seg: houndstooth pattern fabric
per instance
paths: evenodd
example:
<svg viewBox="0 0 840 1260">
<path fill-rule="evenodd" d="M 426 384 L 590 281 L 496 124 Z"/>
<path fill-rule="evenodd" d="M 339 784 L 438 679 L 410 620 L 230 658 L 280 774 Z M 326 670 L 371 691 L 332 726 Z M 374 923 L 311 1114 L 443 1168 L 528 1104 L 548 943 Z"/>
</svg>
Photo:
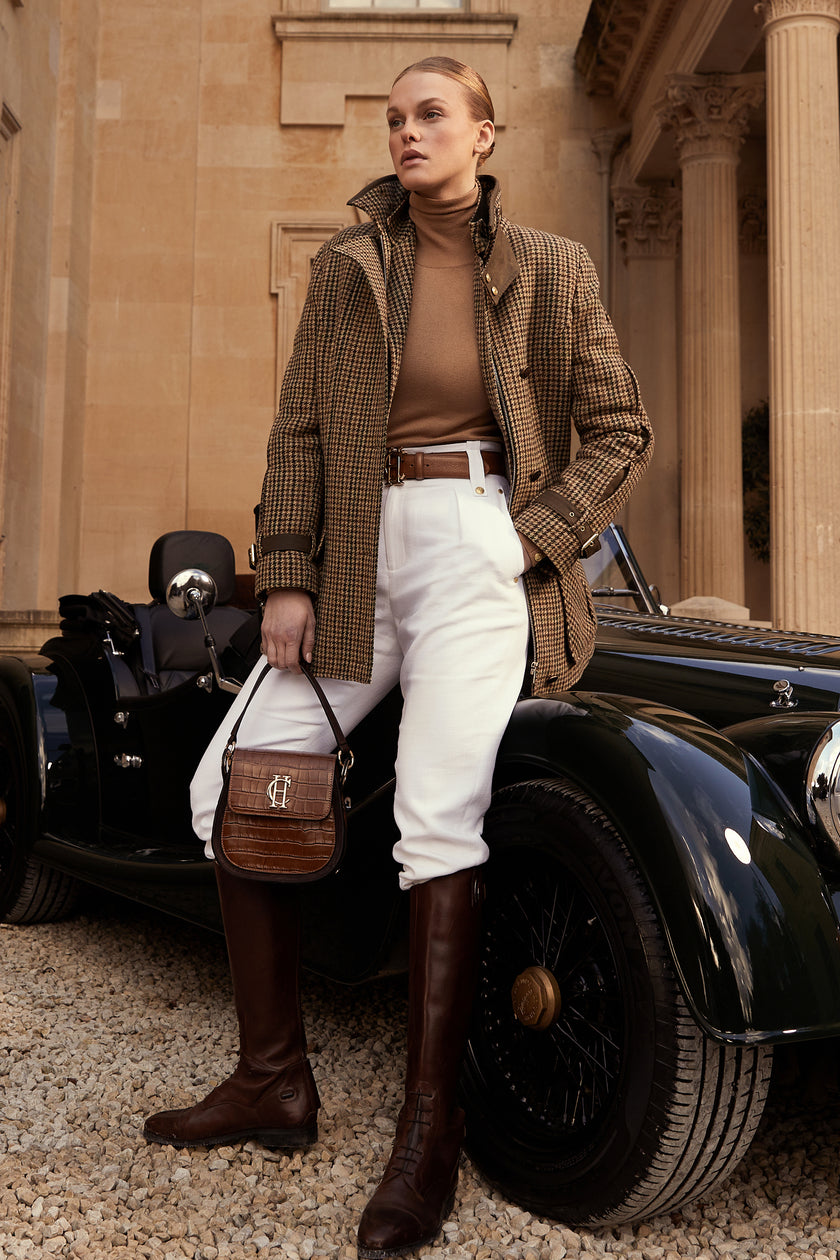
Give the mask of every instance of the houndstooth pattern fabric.
<svg viewBox="0 0 840 1260">
<path fill-rule="evenodd" d="M 553 695 L 575 684 L 589 659 L 594 646 L 595 614 L 578 556 L 580 543 L 563 518 L 539 495 L 556 489 L 574 504 L 591 534 L 599 532 L 620 510 L 651 459 L 654 439 L 634 375 L 622 359 L 613 327 L 601 304 L 596 272 L 583 245 L 514 224 L 503 217 L 496 179 L 482 175 L 482 202 L 471 228 L 476 249 L 475 306 L 477 335 L 486 391 L 505 440 L 514 523 L 548 558 L 524 575 L 533 632 L 532 692 L 536 695 Z M 372 221 L 343 230 L 319 250 L 270 437 L 258 535 L 309 533 L 311 552 L 269 552 L 257 560 L 257 591 L 296 586 L 316 597 L 317 629 L 313 666 L 319 675 L 369 682 L 372 664 L 378 531 L 388 412 L 399 369 L 410 313 L 415 244 L 405 191 L 393 175 L 370 185 L 349 202 L 367 212 Z M 571 461 L 572 424 L 577 429 L 581 447 Z M 496 384 L 498 375 L 506 406 L 503 410 Z"/>
</svg>

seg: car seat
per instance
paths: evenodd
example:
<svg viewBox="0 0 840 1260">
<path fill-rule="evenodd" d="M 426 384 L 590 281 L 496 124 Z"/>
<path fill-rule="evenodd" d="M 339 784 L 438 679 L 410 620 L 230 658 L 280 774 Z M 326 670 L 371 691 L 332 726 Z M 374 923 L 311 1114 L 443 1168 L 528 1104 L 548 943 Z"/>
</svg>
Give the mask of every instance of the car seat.
<svg viewBox="0 0 840 1260">
<path fill-rule="evenodd" d="M 220 534 L 206 531 L 177 530 L 169 532 L 158 538 L 152 546 L 149 563 L 149 590 L 153 601 L 152 605 L 135 605 L 134 609 L 140 628 L 140 647 L 141 665 L 149 691 L 176 686 L 197 673 L 210 671 L 210 662 L 201 621 L 180 619 L 166 605 L 166 589 L 173 576 L 185 569 L 201 569 L 209 573 L 218 587 L 216 604 L 207 615 L 208 626 L 220 654 L 229 643 L 232 635 L 254 614 L 228 604 L 235 594 L 236 583 L 234 550 L 229 541 Z"/>
</svg>

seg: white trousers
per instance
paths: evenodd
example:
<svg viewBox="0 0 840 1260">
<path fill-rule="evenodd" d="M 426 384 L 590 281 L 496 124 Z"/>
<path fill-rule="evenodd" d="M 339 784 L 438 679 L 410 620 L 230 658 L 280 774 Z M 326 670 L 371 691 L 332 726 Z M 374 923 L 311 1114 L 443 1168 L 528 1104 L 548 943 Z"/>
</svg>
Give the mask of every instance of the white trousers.
<svg viewBox="0 0 840 1260">
<path fill-rule="evenodd" d="M 508 480 L 484 473 L 479 450 L 491 444 L 469 443 L 428 449 L 469 451 L 470 479 L 426 479 L 383 489 L 377 581 L 373 676 L 370 684 L 330 679 L 320 681 L 346 734 L 399 682 L 404 700 L 398 743 L 394 813 L 400 836 L 393 849 L 402 888 L 484 863 L 488 854 L 482 835 L 497 750 L 521 686 L 527 650 L 528 616 L 522 581 L 523 553 L 507 508 Z M 335 739 L 309 682 L 303 676 L 273 670 L 264 681 L 243 719 L 237 740 L 241 747 L 329 752 Z M 221 788 L 221 756 L 231 729 L 266 661 L 261 657 L 204 755 L 192 783 L 193 824 L 209 858 L 213 818 Z"/>
</svg>

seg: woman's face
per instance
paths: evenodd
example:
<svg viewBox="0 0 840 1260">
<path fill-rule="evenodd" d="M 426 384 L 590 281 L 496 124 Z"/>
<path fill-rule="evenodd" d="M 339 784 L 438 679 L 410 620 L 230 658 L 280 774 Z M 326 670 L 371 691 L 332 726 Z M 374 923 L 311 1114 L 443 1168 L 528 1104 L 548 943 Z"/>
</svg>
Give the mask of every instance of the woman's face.
<svg viewBox="0 0 840 1260">
<path fill-rule="evenodd" d="M 399 79 L 392 88 L 386 113 L 389 129 L 389 148 L 394 168 L 402 185 L 407 189 L 428 197 L 446 199 L 466 195 L 474 185 L 478 156 L 492 145 L 495 128 L 489 120 L 475 121 L 468 110 L 465 92 L 460 84 L 446 76 L 431 72 L 414 71 Z"/>
</svg>

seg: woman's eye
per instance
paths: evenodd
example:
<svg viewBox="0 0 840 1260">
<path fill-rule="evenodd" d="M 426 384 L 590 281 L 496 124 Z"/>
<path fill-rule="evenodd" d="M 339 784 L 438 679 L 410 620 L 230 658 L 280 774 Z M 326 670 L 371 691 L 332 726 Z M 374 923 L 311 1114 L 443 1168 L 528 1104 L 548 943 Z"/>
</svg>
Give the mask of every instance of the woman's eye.
<svg viewBox="0 0 840 1260">
<path fill-rule="evenodd" d="M 433 118 L 441 116 L 440 111 L 434 110 L 428 110 L 425 116 L 427 118 Z"/>
<path fill-rule="evenodd" d="M 389 122 L 389 129 L 395 129 L 401 125 L 401 119 L 397 118 L 392 118 Z"/>
</svg>

